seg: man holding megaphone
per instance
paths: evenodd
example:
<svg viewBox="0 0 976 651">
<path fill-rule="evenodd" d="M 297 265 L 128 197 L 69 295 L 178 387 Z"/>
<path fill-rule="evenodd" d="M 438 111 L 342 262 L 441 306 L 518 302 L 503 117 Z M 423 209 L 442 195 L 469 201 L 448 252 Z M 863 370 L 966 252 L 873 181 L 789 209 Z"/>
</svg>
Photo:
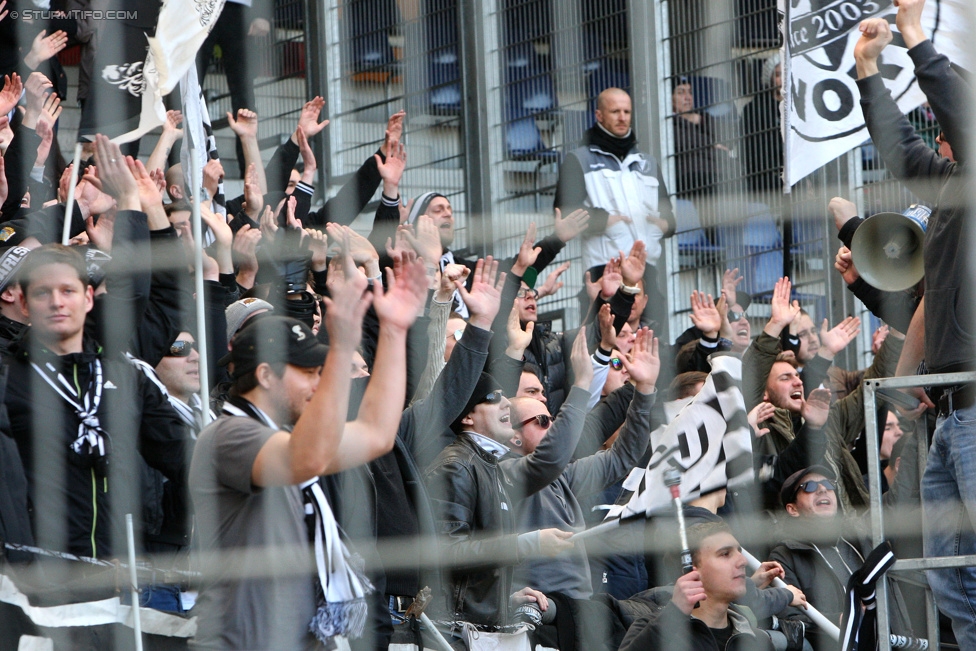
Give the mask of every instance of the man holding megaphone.
<svg viewBox="0 0 976 651">
<path fill-rule="evenodd" d="M 923 201 L 935 207 L 928 222 L 923 248 L 926 295 L 912 321 L 897 372 L 900 376 L 914 374 L 923 356 L 928 370 L 934 373 L 970 371 L 976 368 L 973 286 L 968 274 L 969 240 L 966 226 L 968 189 L 965 182 L 966 148 L 971 141 L 968 109 L 972 102 L 972 90 L 927 38 L 920 23 L 925 0 L 893 0 L 898 9 L 896 24 L 915 66 L 916 77 L 942 129 L 939 154 L 928 148 L 896 106 L 879 73 L 878 58 L 892 39 L 891 26 L 883 19 L 869 19 L 860 24 L 862 35 L 854 50 L 863 113 L 870 133 L 888 169 Z M 976 388 L 968 384 L 943 388 L 937 396 L 940 416 L 922 483 L 922 494 L 926 557 L 976 554 L 976 484 L 964 480 L 976 474 Z M 928 570 L 927 575 L 940 610 L 950 618 L 960 648 L 976 649 L 976 568 Z M 933 403 L 922 391 L 915 394 L 931 407 Z M 947 155 L 950 144 L 955 161 Z"/>
</svg>

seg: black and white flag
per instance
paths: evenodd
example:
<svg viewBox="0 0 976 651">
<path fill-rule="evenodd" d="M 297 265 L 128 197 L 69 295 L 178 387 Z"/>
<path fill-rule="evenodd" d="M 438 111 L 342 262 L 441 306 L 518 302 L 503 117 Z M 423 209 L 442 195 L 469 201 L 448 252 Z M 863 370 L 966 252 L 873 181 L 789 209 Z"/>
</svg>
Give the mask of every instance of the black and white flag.
<svg viewBox="0 0 976 651">
<path fill-rule="evenodd" d="M 197 52 L 211 30 L 223 7 L 225 0 L 163 0 L 161 7 L 158 0 L 112 0 L 120 8 L 112 14 L 124 18 L 100 21 L 91 91 L 83 109 L 79 132 L 80 139 L 93 140 L 96 133 L 104 133 L 118 143 L 131 142 L 163 124 L 167 115 L 163 98 L 173 90 L 188 68 L 193 67 Z"/>
<path fill-rule="evenodd" d="M 711 358 L 712 370 L 699 394 L 688 402 L 668 425 L 651 433 L 652 456 L 646 468 L 634 468 L 623 483 L 623 492 L 615 505 L 609 510 L 605 520 L 642 517 L 668 507 L 672 501 L 669 489 L 664 485 L 664 472 L 672 466 L 682 472 L 681 499 L 685 502 L 724 487 L 735 487 L 754 481 L 752 437 L 741 389 L 742 360 L 732 355 L 718 355 Z"/>
<path fill-rule="evenodd" d="M 907 113 L 927 101 L 914 78 L 914 67 L 895 25 L 896 8 L 891 0 L 778 0 L 785 38 L 781 59 L 783 63 L 784 102 L 782 108 L 785 145 L 785 187 L 790 187 L 824 165 L 865 142 L 869 137 L 861 110 L 853 51 L 860 36 L 859 23 L 867 18 L 884 18 L 891 24 L 895 39 L 884 51 L 879 62 L 880 72 L 900 109 Z M 968 45 L 974 23 L 971 0 L 927 0 L 922 26 L 939 51 L 956 64 L 972 71 Z"/>
</svg>

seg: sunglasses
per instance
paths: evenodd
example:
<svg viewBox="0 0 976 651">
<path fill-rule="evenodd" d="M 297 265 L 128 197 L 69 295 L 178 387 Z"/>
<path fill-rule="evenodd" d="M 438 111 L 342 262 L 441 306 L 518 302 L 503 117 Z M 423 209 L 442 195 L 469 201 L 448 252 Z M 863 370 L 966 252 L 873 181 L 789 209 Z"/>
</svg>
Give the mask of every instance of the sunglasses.
<svg viewBox="0 0 976 651">
<path fill-rule="evenodd" d="M 809 480 L 799 485 L 797 489 L 797 493 L 801 490 L 807 493 L 813 493 L 817 491 L 819 486 L 823 486 L 827 490 L 831 491 L 835 490 L 834 484 L 830 481 L 826 479 L 817 481 Z"/>
<path fill-rule="evenodd" d="M 732 310 L 728 310 L 727 317 L 729 322 L 735 322 L 747 317 L 747 313 L 744 311 L 740 312 Z"/>
<path fill-rule="evenodd" d="M 503 396 L 503 393 L 501 389 L 492 392 L 486 395 L 482 402 L 488 404 L 496 404 L 500 403 Z"/>
<path fill-rule="evenodd" d="M 452 337 L 458 342 L 460 341 L 465 329 L 461 328 L 456 330 L 452 333 L 448 335 L 448 338 Z"/>
<path fill-rule="evenodd" d="M 533 299 L 538 298 L 538 293 L 535 289 L 530 289 L 522 288 L 517 292 L 517 297 L 521 299 Z"/>
<path fill-rule="evenodd" d="M 609 362 L 612 369 L 616 371 L 622 370 L 624 366 L 623 363 L 619 357 L 612 357 Z"/>
<path fill-rule="evenodd" d="M 540 414 L 523 421 L 519 423 L 516 429 L 520 429 L 531 422 L 535 422 L 540 427 L 545 430 L 549 428 L 554 420 L 553 417 L 547 414 Z"/>
<path fill-rule="evenodd" d="M 166 356 L 173 357 L 188 357 L 196 347 L 195 342 L 180 340 L 176 340 L 170 347 Z"/>
</svg>

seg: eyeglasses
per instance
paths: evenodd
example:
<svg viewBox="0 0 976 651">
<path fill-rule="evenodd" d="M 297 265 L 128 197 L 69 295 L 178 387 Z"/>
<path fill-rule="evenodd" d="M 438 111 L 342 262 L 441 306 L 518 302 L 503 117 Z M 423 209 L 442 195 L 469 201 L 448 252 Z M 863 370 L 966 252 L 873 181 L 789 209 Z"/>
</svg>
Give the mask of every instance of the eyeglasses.
<svg viewBox="0 0 976 651">
<path fill-rule="evenodd" d="M 180 340 L 176 340 L 170 347 L 167 356 L 172 357 L 186 357 L 190 356 L 191 352 L 196 349 L 195 342 Z"/>
<path fill-rule="evenodd" d="M 523 421 L 519 423 L 516 429 L 520 429 L 529 423 L 534 422 L 544 430 L 549 428 L 554 420 L 553 417 L 547 414 L 540 414 Z"/>
<path fill-rule="evenodd" d="M 459 328 L 452 333 L 448 335 L 448 338 L 452 337 L 459 342 L 463 336 L 464 330 L 463 328 Z"/>
<path fill-rule="evenodd" d="M 747 313 L 744 311 L 740 312 L 732 310 L 728 310 L 727 315 L 728 321 L 731 323 L 742 319 L 747 317 Z"/>
<path fill-rule="evenodd" d="M 823 479 L 818 481 L 810 480 L 804 482 L 798 486 L 797 493 L 801 490 L 807 493 L 813 493 L 817 491 L 819 486 L 823 486 L 827 490 L 831 491 L 835 490 L 834 484 L 830 481 L 826 479 Z"/>
<path fill-rule="evenodd" d="M 521 299 L 534 299 L 538 298 L 538 293 L 535 289 L 522 288 L 517 292 L 517 297 Z"/>
<path fill-rule="evenodd" d="M 623 367 L 623 363 L 619 357 L 612 357 L 609 362 L 612 369 L 616 371 L 620 371 Z"/>
<path fill-rule="evenodd" d="M 482 403 L 491 404 L 497 404 L 501 402 L 503 395 L 502 389 L 498 389 L 486 395 L 482 401 Z"/>
</svg>

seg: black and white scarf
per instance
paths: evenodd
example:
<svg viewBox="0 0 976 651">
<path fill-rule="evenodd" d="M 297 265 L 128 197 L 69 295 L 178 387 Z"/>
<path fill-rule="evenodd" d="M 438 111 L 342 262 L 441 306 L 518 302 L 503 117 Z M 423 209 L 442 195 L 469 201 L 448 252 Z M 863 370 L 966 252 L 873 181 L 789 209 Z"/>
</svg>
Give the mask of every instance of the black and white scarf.
<svg viewBox="0 0 976 651">
<path fill-rule="evenodd" d="M 318 603 L 316 612 L 309 626 L 310 631 L 325 645 L 336 636 L 355 638 L 362 636 L 368 613 L 368 607 L 365 597 L 375 589 L 362 571 L 362 561 L 348 550 L 342 540 L 338 525 L 317 477 L 300 485 L 305 503 L 306 515 L 313 515 L 315 520 L 313 545 L 318 577 L 316 584 Z M 223 413 L 229 415 L 251 417 L 276 430 L 281 429 L 261 410 L 246 400 L 233 398 L 223 406 Z"/>
<path fill-rule="evenodd" d="M 98 415 L 103 389 L 103 374 L 101 361 L 96 357 L 90 363 L 90 371 L 86 389 L 82 389 L 64 376 L 52 362 L 46 360 L 40 364 L 31 361 L 31 366 L 40 377 L 73 409 L 79 421 L 77 435 L 69 447 L 86 462 L 92 465 L 103 465 L 109 455 L 111 446 L 108 433 L 102 428 Z"/>
<path fill-rule="evenodd" d="M 191 435 L 194 440 L 205 426 L 217 418 L 212 409 L 207 408 L 206 413 L 208 417 L 205 418 L 204 407 L 199 395 L 195 393 L 190 395 L 189 404 L 170 394 L 167 388 L 160 379 L 155 369 L 142 359 L 136 357 L 130 353 L 126 353 L 126 358 L 152 382 L 167 399 L 180 418 L 182 422 L 191 428 Z"/>
</svg>

